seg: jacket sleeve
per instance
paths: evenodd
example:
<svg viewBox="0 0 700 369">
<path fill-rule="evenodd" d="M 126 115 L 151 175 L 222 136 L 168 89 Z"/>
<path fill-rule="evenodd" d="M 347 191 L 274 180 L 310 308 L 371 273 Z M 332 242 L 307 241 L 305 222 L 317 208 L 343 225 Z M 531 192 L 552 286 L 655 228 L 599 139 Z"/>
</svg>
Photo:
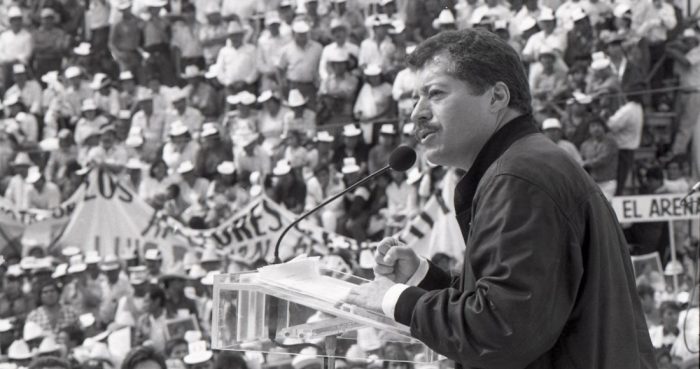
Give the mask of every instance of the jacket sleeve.
<svg viewBox="0 0 700 369">
<path fill-rule="evenodd" d="M 521 367 L 539 357 L 553 346 L 561 332 L 573 307 L 582 274 L 582 266 L 577 245 L 566 216 L 548 194 L 528 181 L 509 175 L 499 175 L 489 183 L 482 186 L 482 194 L 476 196 L 473 220 L 465 257 L 464 278 L 470 281 L 463 290 L 455 288 L 427 291 L 419 287 L 409 287 L 399 296 L 394 318 L 401 323 L 410 325 L 412 335 L 439 353 L 467 366 L 495 368 L 512 368 L 515 362 Z"/>
</svg>

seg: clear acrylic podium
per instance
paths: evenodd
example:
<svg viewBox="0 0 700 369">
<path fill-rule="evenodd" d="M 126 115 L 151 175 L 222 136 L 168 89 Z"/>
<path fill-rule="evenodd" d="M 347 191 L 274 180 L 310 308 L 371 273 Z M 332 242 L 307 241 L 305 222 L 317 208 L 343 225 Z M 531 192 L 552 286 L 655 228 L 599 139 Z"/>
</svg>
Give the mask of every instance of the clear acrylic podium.
<svg viewBox="0 0 700 369">
<path fill-rule="evenodd" d="M 420 342 L 410 337 L 410 328 L 378 313 L 342 303 L 342 299 L 352 287 L 370 281 L 322 267 L 315 257 L 261 268 L 257 271 L 215 276 L 213 303 L 212 348 L 221 350 L 254 351 L 265 353 L 278 352 L 283 345 L 316 344 L 319 356 L 357 361 L 365 360 L 400 361 L 426 364 L 435 363 L 442 358 Z M 289 354 L 299 353 L 298 346 L 288 349 Z"/>
</svg>

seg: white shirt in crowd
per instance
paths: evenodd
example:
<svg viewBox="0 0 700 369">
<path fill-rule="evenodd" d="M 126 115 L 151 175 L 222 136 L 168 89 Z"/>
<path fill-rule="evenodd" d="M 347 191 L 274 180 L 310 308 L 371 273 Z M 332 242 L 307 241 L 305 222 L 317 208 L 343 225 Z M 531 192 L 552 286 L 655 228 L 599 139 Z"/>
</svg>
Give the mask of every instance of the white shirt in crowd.
<svg viewBox="0 0 700 369">
<path fill-rule="evenodd" d="M 640 103 L 629 101 L 618 109 L 608 120 L 607 125 L 610 129 L 611 134 L 620 149 L 629 150 L 634 150 L 639 148 L 641 142 L 644 113 Z"/>
<path fill-rule="evenodd" d="M 8 29 L 0 34 L 0 64 L 18 61 L 22 63 L 27 64 L 32 53 L 33 49 L 33 43 L 31 34 L 23 28 L 17 33 L 12 32 L 14 31 Z"/>
</svg>

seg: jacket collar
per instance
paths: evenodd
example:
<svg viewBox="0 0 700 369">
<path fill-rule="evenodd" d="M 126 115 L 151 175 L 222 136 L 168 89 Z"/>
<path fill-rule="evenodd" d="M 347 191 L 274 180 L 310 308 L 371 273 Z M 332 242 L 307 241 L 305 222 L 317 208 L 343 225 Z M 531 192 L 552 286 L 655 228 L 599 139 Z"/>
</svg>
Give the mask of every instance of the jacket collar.
<svg viewBox="0 0 700 369">
<path fill-rule="evenodd" d="M 454 202 L 456 214 L 470 211 L 473 199 L 480 181 L 488 168 L 515 142 L 521 138 L 527 135 L 539 132 L 530 114 L 526 114 L 518 117 L 507 123 L 492 135 L 487 141 L 477 156 L 471 168 L 461 179 L 457 185 L 455 191 Z"/>
</svg>

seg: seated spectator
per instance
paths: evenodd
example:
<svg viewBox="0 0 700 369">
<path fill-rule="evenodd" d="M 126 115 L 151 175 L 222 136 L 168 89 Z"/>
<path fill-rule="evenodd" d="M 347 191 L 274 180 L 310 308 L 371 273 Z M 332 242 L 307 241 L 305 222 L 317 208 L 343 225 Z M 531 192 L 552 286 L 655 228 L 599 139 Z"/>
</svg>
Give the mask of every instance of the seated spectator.
<svg viewBox="0 0 700 369">
<path fill-rule="evenodd" d="M 193 108 L 198 110 L 207 119 L 212 119 L 219 116 L 220 110 L 219 100 L 216 92 L 210 84 L 206 83 L 200 70 L 196 65 L 187 65 L 181 77 L 185 80 L 187 84 L 182 90 L 187 97 L 188 104 Z"/>
<path fill-rule="evenodd" d="M 166 193 L 168 185 L 172 182 L 168 179 L 167 166 L 163 160 L 157 160 L 151 164 L 148 172 L 148 176 L 143 177 L 138 189 L 138 195 L 144 200 L 153 206 L 158 207 L 164 205 L 160 202 L 160 206 L 155 206 L 159 203 L 158 200 L 159 195 Z"/>
<path fill-rule="evenodd" d="M 316 115 L 314 111 L 310 109 L 308 104 L 309 100 L 297 89 L 292 89 L 289 93 L 287 104 L 291 111 L 288 111 L 283 118 L 283 136 L 287 135 L 289 131 L 296 130 L 302 132 L 306 137 L 311 138 L 315 135 L 316 129 Z"/>
<path fill-rule="evenodd" d="M 179 187 L 179 198 L 183 199 L 187 205 L 191 205 L 192 199 L 202 199 L 206 198 L 206 194 L 209 186 L 209 181 L 204 178 L 198 177 L 195 172 L 193 163 L 188 160 L 183 162 L 177 167 L 176 174 L 174 181 Z"/>
<path fill-rule="evenodd" d="M 654 347 L 658 349 L 663 348 L 670 349 L 679 334 L 678 321 L 679 313 L 681 309 L 675 301 L 663 301 L 658 308 L 661 324 L 652 326 L 649 327 L 650 338 Z"/>
<path fill-rule="evenodd" d="M 343 199 L 344 215 L 338 221 L 338 225 L 337 232 L 343 236 L 351 237 L 359 242 L 365 241 L 368 237 L 367 232 L 371 215 L 369 211 L 372 205 L 372 198 L 371 200 L 372 188 L 367 185 L 363 185 L 358 187 L 353 191 L 345 195 Z M 361 177 L 361 169 L 354 157 L 348 157 L 343 160 L 343 166 L 341 170 L 345 187 L 347 187 L 358 181 Z"/>
<path fill-rule="evenodd" d="M 29 157 L 27 153 L 19 152 L 15 157 L 11 164 L 13 175 L 6 187 L 4 197 L 16 206 L 21 206 L 26 203 L 25 197 L 26 193 L 25 189 L 27 185 L 26 179 L 27 177 L 29 168 L 35 165 Z"/>
<path fill-rule="evenodd" d="M 306 183 L 297 172 L 293 170 L 290 164 L 285 160 L 279 160 L 272 171 L 272 177 L 267 188 L 267 192 L 271 199 L 277 203 L 285 206 L 288 210 L 298 214 L 302 212 L 304 208 L 307 192 Z"/>
<path fill-rule="evenodd" d="M 665 175 L 662 186 L 657 191 L 657 193 L 687 193 L 690 189 L 690 184 L 687 177 L 683 175 L 682 164 L 687 160 L 682 156 L 677 156 L 665 164 Z"/>
<path fill-rule="evenodd" d="M 206 198 L 209 209 L 206 219 L 208 223 L 217 225 L 218 221 L 229 218 L 246 205 L 250 200 L 249 194 L 240 182 L 239 175 L 236 171 L 235 164 L 231 161 L 223 161 L 217 167 L 217 177 L 210 183 Z"/>
<path fill-rule="evenodd" d="M 34 308 L 34 299 L 22 290 L 22 283 L 24 273 L 19 264 L 9 266 L 3 277 L 3 290 L 0 294 L 0 318 L 5 319 L 14 317 L 23 320 L 27 313 Z M 3 346 L 3 352 L 6 352 L 6 346 Z"/>
<path fill-rule="evenodd" d="M 371 65 L 379 67 L 380 73 L 388 69 L 391 65 L 391 59 L 396 50 L 396 47 L 387 33 L 392 26 L 391 21 L 385 14 L 379 14 L 369 19 L 374 36 L 361 41 L 358 59 L 358 64 L 359 68 L 364 69 Z"/>
<path fill-rule="evenodd" d="M 126 149 L 116 142 L 116 132 L 113 125 L 108 124 L 100 128 L 99 146 L 92 147 L 88 153 L 87 162 L 89 166 L 99 167 L 113 173 L 120 173 L 124 168 L 128 160 Z"/>
<path fill-rule="evenodd" d="M 344 164 L 344 158 L 354 157 L 358 166 L 359 164 L 362 174 L 367 172 L 369 149 L 362 136 L 362 131 L 353 124 L 348 124 L 343 127 L 343 141 L 334 152 L 333 163 L 339 172 Z"/>
<path fill-rule="evenodd" d="M 180 122 L 186 126 L 193 138 L 197 139 L 199 137 L 203 122 L 204 122 L 204 117 L 200 111 L 193 107 L 188 105 L 188 96 L 186 91 L 181 89 L 176 89 L 171 96 L 172 109 L 168 110 L 166 113 L 166 120 L 171 126 L 166 128 L 169 129 L 176 122 Z"/>
<path fill-rule="evenodd" d="M 27 321 L 31 321 L 37 324 L 46 332 L 52 332 L 56 335 L 63 327 L 78 323 L 78 315 L 72 307 L 64 305 L 59 302 L 61 291 L 59 287 L 55 282 L 48 281 L 37 289 L 38 299 L 38 307 L 30 312 L 27 316 Z"/>
<path fill-rule="evenodd" d="M 242 134 L 235 141 L 239 147 L 234 156 L 234 162 L 238 173 L 250 173 L 257 172 L 263 175 L 269 174 L 271 170 L 271 160 L 270 155 L 260 146 L 260 136 L 254 133 L 249 133 L 247 134 Z"/>
<path fill-rule="evenodd" d="M 322 165 L 318 165 L 314 171 L 312 176 L 307 182 L 307 193 L 304 210 L 307 211 L 322 203 L 325 199 L 341 191 L 343 184 L 332 166 Z M 342 214 L 342 203 L 339 201 L 334 201 L 328 205 L 318 213 L 313 216 L 316 223 L 325 229 L 331 232 L 335 232 L 337 227 L 337 220 Z"/>
<path fill-rule="evenodd" d="M 81 108 L 82 117 L 78 121 L 75 127 L 75 131 L 74 136 L 76 143 L 80 146 L 84 145 L 84 143 L 90 132 L 99 131 L 104 125 L 108 124 L 108 119 L 99 113 L 97 105 L 93 99 L 87 99 L 83 101 Z"/>
<path fill-rule="evenodd" d="M 96 73 L 93 80 L 89 87 L 94 90 L 93 96 L 92 97 L 98 109 L 101 111 L 111 119 L 117 118 L 120 110 L 121 110 L 118 91 L 111 86 L 112 84 L 111 80 L 104 73 Z"/>
<path fill-rule="evenodd" d="M 216 123 L 204 123 L 200 139 L 201 144 L 199 149 L 196 154 L 195 163 L 196 170 L 199 176 L 203 177 L 209 180 L 213 180 L 217 173 L 217 167 L 221 162 L 233 160 L 233 150 L 229 143 L 222 140 L 220 132 Z"/>
<path fill-rule="evenodd" d="M 148 162 L 153 162 L 157 157 L 167 133 L 166 128 L 166 123 L 164 114 L 154 109 L 153 95 L 148 89 L 140 89 L 137 98 L 138 109 L 132 119 L 131 129 L 129 135 L 141 135 L 144 141 L 143 154 L 143 159 Z"/>
<path fill-rule="evenodd" d="M 314 163 L 309 162 L 310 156 L 309 158 L 308 150 L 304 147 L 303 142 L 305 139 L 303 136 L 303 132 L 298 130 L 289 130 L 284 137 L 286 149 L 285 147 L 283 158 L 289 163 L 293 170 L 297 170 L 300 175 L 302 168 L 310 168 L 315 167 Z"/>
<path fill-rule="evenodd" d="M 228 88 L 230 93 L 237 93 L 250 88 L 258 80 L 257 63 L 257 51 L 255 46 L 244 42 L 245 30 L 241 24 L 237 21 L 233 21 L 229 25 L 227 30 L 229 39 L 226 41 L 226 45 L 219 51 L 216 61 L 216 65 L 217 77 L 220 83 Z"/>
<path fill-rule="evenodd" d="M 266 148 L 275 148 L 280 142 L 280 137 L 283 132 L 283 127 L 284 117 L 289 113 L 289 109 L 285 106 L 281 104 L 281 100 L 279 96 L 275 91 L 267 90 L 261 93 L 257 100 L 258 104 L 262 104 L 262 109 L 260 113 L 259 128 L 259 132 L 264 136 L 264 144 Z"/>
<path fill-rule="evenodd" d="M 259 116 L 258 112 L 254 107 L 257 99 L 255 95 L 247 91 L 242 91 L 235 95 L 228 96 L 226 101 L 230 107 L 235 107 L 235 110 L 230 110 L 224 118 L 222 125 L 229 139 L 233 140 L 233 137 L 237 135 L 241 132 L 257 132 L 259 124 Z"/>
<path fill-rule="evenodd" d="M 348 40 L 348 24 L 337 18 L 332 18 L 330 25 L 331 33 L 333 37 L 333 42 L 327 45 L 323 49 L 319 65 L 319 75 L 322 80 L 326 78 L 333 73 L 332 66 L 330 65 L 331 59 L 339 59 L 338 55 L 347 55 L 347 59 L 343 61 L 351 63 L 350 58 L 351 56 L 355 63 L 357 62 L 359 54 L 359 47 L 354 43 Z M 352 64 L 347 64 L 348 70 L 352 69 Z M 336 58 L 331 58 L 334 54 Z"/>
<path fill-rule="evenodd" d="M 387 165 L 388 161 L 387 161 L 393 151 L 398 145 L 398 133 L 395 126 L 392 124 L 383 124 L 380 129 L 379 136 L 379 140 L 378 144 L 371 148 L 368 155 L 368 169 L 370 173 L 372 173 Z"/>
<path fill-rule="evenodd" d="M 30 167 L 26 180 L 27 184 L 25 197 L 26 203 L 21 206 L 21 208 L 30 209 L 52 209 L 59 206 L 61 202 L 61 195 L 60 190 L 56 184 L 46 180 L 38 167 Z"/>
<path fill-rule="evenodd" d="M 14 137 L 19 146 L 27 148 L 31 148 L 38 143 L 39 135 L 39 126 L 35 116 L 27 112 L 27 107 L 18 95 L 11 95 L 3 102 L 8 110 L 8 115 L 5 121 L 5 131 L 13 137 Z"/>
<path fill-rule="evenodd" d="M 198 151 L 199 151 L 199 146 L 196 141 L 192 140 L 192 134 L 188 127 L 181 121 L 174 121 L 171 125 L 168 133 L 169 139 L 163 148 L 162 158 L 169 168 L 169 173 L 173 172 L 183 163 L 187 161 L 194 162 Z"/>
<path fill-rule="evenodd" d="M 618 185 L 616 178 L 617 174 L 618 158 L 618 148 L 615 140 L 606 133 L 607 128 L 604 122 L 598 119 L 594 119 L 589 122 L 589 132 L 590 136 L 581 146 L 581 154 L 583 161 L 583 166 L 589 173 L 608 199 L 611 199 L 614 195 Z"/>
<path fill-rule="evenodd" d="M 11 96 L 19 96 L 21 101 L 29 103 L 28 112 L 34 114 L 41 114 L 42 99 L 43 95 L 41 85 L 35 80 L 29 78 L 28 72 L 24 64 L 15 64 L 12 66 L 13 78 L 16 83 L 5 90 L 4 97 L 6 99 Z"/>
<path fill-rule="evenodd" d="M 583 160 L 576 146 L 563 138 L 562 126 L 558 119 L 554 118 L 546 118 L 542 124 L 542 130 L 545 135 L 554 142 L 562 149 L 577 163 L 581 165 L 583 164 Z"/>
</svg>

